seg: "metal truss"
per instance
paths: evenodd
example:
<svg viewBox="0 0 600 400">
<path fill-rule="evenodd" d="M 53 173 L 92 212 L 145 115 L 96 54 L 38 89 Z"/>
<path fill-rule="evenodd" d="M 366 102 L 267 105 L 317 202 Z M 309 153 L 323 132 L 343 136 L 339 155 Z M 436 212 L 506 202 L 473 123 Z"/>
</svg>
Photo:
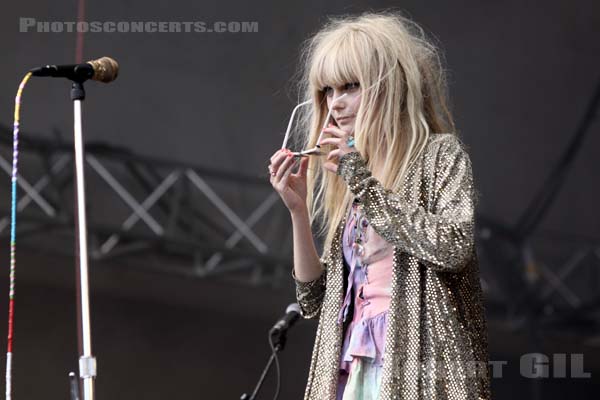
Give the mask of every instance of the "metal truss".
<svg viewBox="0 0 600 400">
<path fill-rule="evenodd" d="M 480 258 L 481 274 L 481 282 L 486 298 L 488 315 L 509 330 L 533 329 L 547 331 L 562 331 L 590 338 L 595 337 L 600 327 L 600 242 L 587 238 L 577 238 L 561 233 L 540 233 L 529 237 L 525 240 L 517 240 L 506 227 L 495 224 L 484 218 L 479 218 L 477 234 L 478 254 Z"/>
<path fill-rule="evenodd" d="M 291 269 L 291 244 L 289 216 L 265 177 L 247 176 L 237 173 L 229 173 L 182 163 L 137 156 L 127 150 L 98 144 L 87 145 L 85 158 L 87 179 L 90 256 L 94 262 L 117 258 L 127 263 L 168 273 L 177 273 L 200 277 L 221 275 L 255 285 L 267 284 L 280 285 L 283 281 L 284 270 Z M 22 153 L 20 164 L 17 236 L 21 244 L 51 251 L 65 251 L 73 255 L 72 241 L 65 244 L 65 236 L 71 236 L 74 224 L 73 209 L 73 167 L 72 148 L 49 141 L 21 139 Z M 4 135 L 0 152 L 0 168 L 10 176 L 11 167 L 8 136 Z M 7 237 L 10 223 L 8 202 L 0 202 L 4 211 L 0 212 L 0 234 Z"/>
</svg>

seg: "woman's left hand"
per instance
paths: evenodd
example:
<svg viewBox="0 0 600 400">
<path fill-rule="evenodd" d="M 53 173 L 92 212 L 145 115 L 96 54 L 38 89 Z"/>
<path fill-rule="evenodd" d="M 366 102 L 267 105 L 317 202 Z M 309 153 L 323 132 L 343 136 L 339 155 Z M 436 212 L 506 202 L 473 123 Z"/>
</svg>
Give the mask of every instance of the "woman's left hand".
<svg viewBox="0 0 600 400">
<path fill-rule="evenodd" d="M 354 145 L 350 146 L 348 145 L 349 139 L 353 135 L 329 123 L 329 126 L 323 130 L 323 132 L 332 136 L 332 137 L 325 138 L 320 141 L 320 145 L 329 144 L 336 146 L 337 148 L 328 153 L 326 162 L 323 165 L 324 168 L 333 173 L 337 173 L 339 159 L 344 155 L 348 153 L 357 151 Z"/>
</svg>

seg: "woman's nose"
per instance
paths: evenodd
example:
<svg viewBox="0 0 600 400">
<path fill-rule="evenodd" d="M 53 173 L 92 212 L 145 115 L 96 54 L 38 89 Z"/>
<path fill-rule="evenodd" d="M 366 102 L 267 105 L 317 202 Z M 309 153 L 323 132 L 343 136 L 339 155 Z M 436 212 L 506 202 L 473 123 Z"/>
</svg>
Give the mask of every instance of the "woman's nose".
<svg viewBox="0 0 600 400">
<path fill-rule="evenodd" d="M 333 108 L 340 109 L 344 107 L 345 105 L 344 99 L 339 99 L 339 97 L 343 95 L 343 92 L 341 91 L 335 90 L 333 96 L 332 102 L 333 102 L 332 106 Z"/>
</svg>

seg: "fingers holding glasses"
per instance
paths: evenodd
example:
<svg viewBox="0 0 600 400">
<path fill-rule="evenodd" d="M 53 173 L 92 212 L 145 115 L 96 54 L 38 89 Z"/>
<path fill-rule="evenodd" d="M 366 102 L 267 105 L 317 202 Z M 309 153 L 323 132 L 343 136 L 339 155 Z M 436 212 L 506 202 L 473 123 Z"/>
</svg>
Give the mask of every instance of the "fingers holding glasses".
<svg viewBox="0 0 600 400">
<path fill-rule="evenodd" d="M 294 159 L 291 151 L 287 149 L 281 149 L 276 152 L 273 155 L 270 159 L 270 163 L 268 167 L 269 172 L 271 181 L 278 177 L 277 176 L 281 169 L 288 160 L 289 159 Z M 279 175 L 280 177 L 283 175 Z"/>
<path fill-rule="evenodd" d="M 285 148 L 280 148 L 282 149 L 278 149 L 270 158 L 271 165 L 272 164 L 280 157 L 283 152 L 284 154 L 291 151 Z"/>
<path fill-rule="evenodd" d="M 334 146 L 334 148 L 328 153 L 326 161 L 323 165 L 325 169 L 336 174 L 338 167 L 339 159 L 345 154 L 356 151 L 354 137 L 348 132 L 331 125 L 329 127 L 324 129 L 323 132 L 331 136 L 321 140 L 320 145 L 327 144 Z"/>
<path fill-rule="evenodd" d="M 281 157 L 279 165 L 276 167 L 275 172 L 273 179 L 276 183 L 281 183 L 285 184 L 284 178 L 285 180 L 289 175 L 291 173 L 295 158 L 294 158 L 292 153 L 288 152 Z"/>
<path fill-rule="evenodd" d="M 354 137 L 350 133 L 343 130 L 330 124 L 323 132 L 332 136 L 321 140 L 320 144 L 329 144 L 333 145 L 337 147 L 345 153 L 356 151 L 354 147 L 355 143 Z"/>
<path fill-rule="evenodd" d="M 288 149 L 278 149 L 270 158 L 270 162 L 268 166 L 268 169 L 270 176 L 274 177 L 281 163 L 285 158 L 286 153 Z"/>
</svg>

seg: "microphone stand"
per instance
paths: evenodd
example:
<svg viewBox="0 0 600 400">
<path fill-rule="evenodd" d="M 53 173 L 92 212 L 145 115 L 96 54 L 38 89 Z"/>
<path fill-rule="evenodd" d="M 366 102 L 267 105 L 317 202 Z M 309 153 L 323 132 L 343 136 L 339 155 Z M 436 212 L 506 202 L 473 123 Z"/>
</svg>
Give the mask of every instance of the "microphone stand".
<svg viewBox="0 0 600 400">
<path fill-rule="evenodd" d="M 279 352 L 283 351 L 286 341 L 286 333 L 287 332 L 283 331 L 278 334 L 273 335 L 271 331 L 270 334 L 273 339 L 273 351 L 260 377 L 258 382 L 253 391 L 250 397 L 245 393 L 240 397 L 240 400 L 256 400 L 256 397 L 265 379 L 268 372 Z"/>
<path fill-rule="evenodd" d="M 94 380 L 96 376 L 96 358 L 92 355 L 89 298 L 88 259 L 87 234 L 86 203 L 85 198 L 84 155 L 82 127 L 82 103 L 85 98 L 85 91 L 83 85 L 85 79 L 73 81 L 71 92 L 71 97 L 74 107 L 74 139 L 76 182 L 76 228 L 77 234 L 76 247 L 78 255 L 77 262 L 79 313 L 78 317 L 79 339 L 79 377 L 82 381 L 83 391 L 83 400 L 94 400 Z"/>
</svg>

